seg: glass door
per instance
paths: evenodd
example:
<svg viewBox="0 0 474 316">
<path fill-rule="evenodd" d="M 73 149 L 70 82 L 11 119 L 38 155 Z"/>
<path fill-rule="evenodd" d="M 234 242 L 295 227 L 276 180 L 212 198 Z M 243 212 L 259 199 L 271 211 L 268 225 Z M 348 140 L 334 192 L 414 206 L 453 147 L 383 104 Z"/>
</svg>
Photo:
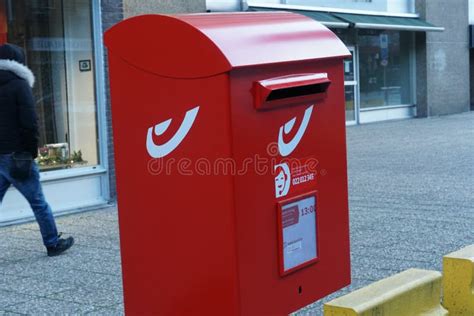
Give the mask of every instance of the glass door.
<svg viewBox="0 0 474 316">
<path fill-rule="evenodd" d="M 356 56 L 354 47 L 347 47 L 351 53 L 352 57 L 344 60 L 345 99 L 346 119 L 346 124 L 356 124 L 358 120 L 358 108 L 357 87 L 358 83 L 356 69 Z"/>
</svg>

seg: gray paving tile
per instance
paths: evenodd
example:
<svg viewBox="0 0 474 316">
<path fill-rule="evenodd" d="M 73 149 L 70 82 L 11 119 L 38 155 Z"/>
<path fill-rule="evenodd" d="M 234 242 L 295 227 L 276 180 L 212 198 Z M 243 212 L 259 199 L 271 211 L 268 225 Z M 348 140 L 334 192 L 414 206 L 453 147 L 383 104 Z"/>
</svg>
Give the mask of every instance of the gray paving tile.
<svg viewBox="0 0 474 316">
<path fill-rule="evenodd" d="M 95 309 L 93 306 L 89 306 L 70 302 L 59 301 L 45 298 L 39 298 L 41 299 L 36 299 L 23 303 L 17 304 L 13 306 L 8 307 L 11 312 L 21 313 L 33 315 L 55 315 L 78 314 L 84 314 L 91 311 Z"/>
<path fill-rule="evenodd" d="M 34 297 L 29 295 L 21 294 L 9 291 L 7 291 L 0 289 L 0 310 L 4 310 L 6 312 L 12 312 L 11 308 L 10 307 L 30 301 L 34 299 Z"/>
<path fill-rule="evenodd" d="M 104 274 L 108 274 L 117 276 L 121 276 L 121 269 L 120 260 L 115 258 L 110 260 L 104 259 L 100 260 L 81 258 L 77 265 L 73 266 L 72 269 L 79 271 L 88 272 L 92 272 Z"/>
<path fill-rule="evenodd" d="M 0 289 L 27 295 L 39 297 L 45 297 L 52 294 L 56 294 L 73 288 L 73 285 L 67 283 L 55 282 L 51 282 L 48 280 L 29 277 L 21 278 L 9 278 L 7 279 L 0 277 Z"/>
<path fill-rule="evenodd" d="M 90 234 L 88 235 L 85 233 L 76 233 L 68 231 L 68 235 L 72 235 L 75 239 L 77 244 L 84 247 L 99 249 L 119 251 L 120 249 L 120 243 L 118 237 L 114 238 L 104 238 L 104 236 L 99 236 Z"/>
<path fill-rule="evenodd" d="M 94 260 L 108 262 L 113 262 L 120 266 L 120 252 L 116 249 L 112 249 L 98 248 L 90 246 L 86 246 L 79 243 L 74 245 L 70 252 L 64 256 L 60 256 L 56 259 L 61 263 L 68 264 L 70 260 L 74 266 L 79 265 L 84 260 Z"/>
<path fill-rule="evenodd" d="M 45 255 L 41 255 L 37 257 L 30 257 L 19 262 L 9 262 L 2 265 L 2 273 L 8 275 L 28 277 L 38 276 L 45 275 L 49 273 L 53 274 L 58 273 L 62 273 L 63 270 L 69 268 L 60 264 L 60 257 L 50 258 Z"/>
<path fill-rule="evenodd" d="M 28 260 L 33 258 L 37 258 L 38 259 L 45 256 L 45 252 L 43 251 L 34 251 L 25 249 L 9 247 L 7 246 L 0 246 L 0 259 L 4 261 L 13 261 Z"/>
<path fill-rule="evenodd" d="M 79 247 L 74 246 L 65 254 L 57 257 L 51 258 L 44 255 L 34 258 L 24 259 L 21 263 L 14 261 L 7 261 L 0 264 L 1 269 L 1 273 L 8 275 L 30 277 L 52 277 L 52 279 L 63 279 L 62 275 L 74 274 L 80 278 L 87 275 L 90 272 L 96 272 L 106 274 L 112 274 L 120 276 L 121 272 L 120 259 L 119 254 L 110 252 L 88 250 L 92 252 L 85 252 Z M 69 282 L 66 277 L 65 282 Z"/>
<path fill-rule="evenodd" d="M 85 287 L 81 288 L 77 288 L 53 294 L 48 296 L 48 298 L 64 301 L 73 302 L 98 307 L 102 307 L 112 309 L 112 306 L 119 306 L 123 300 L 123 294 L 120 288 L 108 288 L 110 287 L 96 288 Z"/>
<path fill-rule="evenodd" d="M 86 226 L 93 225 L 93 227 L 112 227 L 117 226 L 118 222 L 118 216 L 115 207 L 105 208 L 105 209 L 82 213 L 62 217 L 57 220 L 59 226 L 60 225 L 66 227 L 70 225 Z M 118 233 L 119 232 L 113 232 Z"/>
<path fill-rule="evenodd" d="M 80 273 L 76 270 L 67 269 L 63 269 L 58 272 L 47 271 L 41 275 L 32 276 L 32 278 L 35 278 L 39 280 L 48 280 L 52 282 L 56 282 L 61 283 L 70 284 L 76 287 L 88 288 L 88 287 L 96 289 L 101 288 L 105 288 L 109 287 L 113 289 L 121 288 L 122 284 L 121 276 L 119 275 L 104 274 L 84 271 L 83 273 Z"/>
<path fill-rule="evenodd" d="M 9 289 L 7 285 L 21 279 L 25 277 L 23 277 L 14 275 L 9 275 L 1 273 L 0 274 L 0 289 L 5 289 L 3 290 L 11 291 L 10 287 Z M 1 304 L 0 306 L 1 308 Z"/>
<path fill-rule="evenodd" d="M 83 222 L 79 222 L 75 221 L 74 223 L 63 225 L 61 231 L 72 234 L 78 234 L 86 236 L 99 237 L 111 239 L 118 239 L 119 236 L 118 231 L 118 225 L 119 224 L 107 221 L 98 223 L 96 219 L 92 219 L 89 221 Z"/>
<path fill-rule="evenodd" d="M 0 316 L 13 316 L 24 315 L 26 314 L 16 313 L 15 313 L 3 310 L 4 311 L 0 310 Z"/>
<path fill-rule="evenodd" d="M 124 315 L 124 311 L 123 304 L 118 304 L 118 305 L 112 308 L 106 308 L 98 309 L 87 314 L 89 316 L 119 316 Z"/>
<path fill-rule="evenodd" d="M 36 252 L 45 253 L 45 248 L 42 242 L 41 237 L 39 234 L 33 239 L 28 239 L 21 236 L 8 234 L 3 234 L 5 235 L 0 235 L 0 247 L 4 247 L 13 248 L 20 250 L 27 250 Z"/>
</svg>

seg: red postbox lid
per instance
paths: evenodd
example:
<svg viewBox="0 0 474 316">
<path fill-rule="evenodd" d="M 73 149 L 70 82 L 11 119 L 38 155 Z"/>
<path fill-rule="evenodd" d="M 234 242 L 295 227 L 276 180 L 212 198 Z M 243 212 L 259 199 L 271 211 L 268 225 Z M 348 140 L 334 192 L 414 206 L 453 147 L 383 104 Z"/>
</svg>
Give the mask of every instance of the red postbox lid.
<svg viewBox="0 0 474 316">
<path fill-rule="evenodd" d="M 351 55 L 339 38 L 323 25 L 303 15 L 284 12 L 254 12 L 242 13 L 213 13 L 169 16 L 163 15 L 146 15 L 130 18 L 112 27 L 105 35 L 105 42 L 110 52 L 134 66 L 158 75 L 176 78 L 197 78 L 215 75 L 241 67 L 329 58 L 343 58 Z"/>
</svg>

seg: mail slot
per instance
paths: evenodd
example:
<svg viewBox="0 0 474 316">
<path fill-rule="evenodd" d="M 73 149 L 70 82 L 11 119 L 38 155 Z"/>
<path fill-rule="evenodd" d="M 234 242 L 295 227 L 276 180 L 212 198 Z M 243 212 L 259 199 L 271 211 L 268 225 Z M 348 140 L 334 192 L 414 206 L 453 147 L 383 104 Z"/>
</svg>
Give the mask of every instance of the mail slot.
<svg viewBox="0 0 474 316">
<path fill-rule="evenodd" d="M 326 97 L 326 91 L 330 83 L 330 81 L 326 73 L 315 74 L 293 75 L 288 76 L 257 81 L 254 84 L 255 108 L 260 109 L 269 108 L 281 105 L 287 106 L 293 104 L 316 101 L 322 98 Z"/>
<path fill-rule="evenodd" d="M 266 13 L 205 14 L 168 16 L 150 15 L 135 17 L 119 23 L 106 33 L 105 40 L 108 47 L 125 309 L 126 314 L 187 315 L 286 315 L 350 284 L 350 268 L 345 129 L 343 59 L 351 54 L 332 32 L 318 22 L 296 13 Z"/>
</svg>

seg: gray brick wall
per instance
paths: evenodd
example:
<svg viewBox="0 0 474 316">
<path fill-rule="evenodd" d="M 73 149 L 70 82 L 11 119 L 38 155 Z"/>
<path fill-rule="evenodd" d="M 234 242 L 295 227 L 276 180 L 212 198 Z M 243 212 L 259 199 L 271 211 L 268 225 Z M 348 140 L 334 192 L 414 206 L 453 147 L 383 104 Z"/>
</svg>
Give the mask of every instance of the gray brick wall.
<svg viewBox="0 0 474 316">
<path fill-rule="evenodd" d="M 109 170 L 110 192 L 112 201 L 115 201 L 116 197 L 116 184 L 115 173 L 114 150 L 113 144 L 112 121 L 110 99 L 110 93 L 108 75 L 108 65 L 107 50 L 105 47 L 104 52 L 104 57 L 106 97 L 106 110 L 107 124 L 108 150 L 109 154 L 108 158 Z M 123 4 L 122 0 L 101 0 L 101 10 L 103 33 L 105 31 L 115 24 L 123 20 Z"/>
</svg>

